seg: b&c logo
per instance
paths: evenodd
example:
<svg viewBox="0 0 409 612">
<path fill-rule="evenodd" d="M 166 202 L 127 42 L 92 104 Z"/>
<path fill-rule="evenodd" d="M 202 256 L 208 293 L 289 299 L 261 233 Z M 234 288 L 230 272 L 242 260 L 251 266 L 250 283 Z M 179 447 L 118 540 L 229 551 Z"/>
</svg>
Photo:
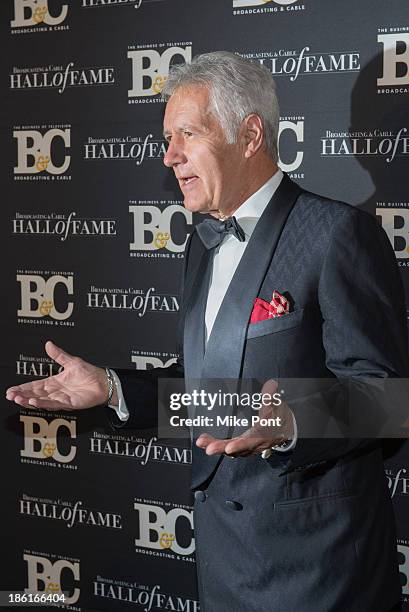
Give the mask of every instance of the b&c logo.
<svg viewBox="0 0 409 612">
<path fill-rule="evenodd" d="M 76 454 L 76 447 L 68 443 L 68 448 L 62 449 L 62 444 L 58 444 L 59 435 L 67 437 L 71 440 L 76 438 L 76 424 L 75 420 L 69 420 L 61 418 L 55 418 L 49 422 L 44 418 L 37 416 L 32 416 L 21 414 L 20 419 L 24 427 L 24 447 L 20 452 L 21 457 L 29 458 L 43 461 L 44 460 L 54 459 L 57 463 L 66 464 L 72 462 Z M 64 434 L 60 434 L 60 430 L 64 430 Z M 67 447 L 65 443 L 63 447 Z"/>
<path fill-rule="evenodd" d="M 66 299 L 68 295 L 73 295 L 73 275 L 64 276 L 57 274 L 53 275 L 46 279 L 42 276 L 33 274 L 17 274 L 17 280 L 20 284 L 21 294 L 21 306 L 17 313 L 18 317 L 31 317 L 36 318 L 49 317 L 59 321 L 68 319 L 72 314 L 74 306 L 73 302 Z M 58 310 L 55 301 L 55 292 L 60 285 L 64 288 L 65 295 L 65 299 L 61 299 L 61 294 L 59 307 L 61 302 L 65 302 L 65 310 Z M 60 289 L 57 290 L 61 293 Z"/>
<path fill-rule="evenodd" d="M 141 98 L 151 97 L 161 93 L 163 86 L 168 75 L 170 66 L 173 60 L 184 61 L 190 64 L 192 57 L 192 48 L 191 43 L 184 47 L 178 46 L 170 46 L 163 51 L 152 49 L 143 49 L 129 50 L 127 56 L 132 61 L 132 87 L 128 92 L 128 98 L 143 97 Z"/>
<path fill-rule="evenodd" d="M 403 33 L 383 33 L 378 35 L 378 42 L 383 45 L 383 65 L 382 76 L 376 80 L 378 87 L 401 86 L 405 87 L 409 85 L 409 32 Z"/>
<path fill-rule="evenodd" d="M 398 544 L 398 554 L 399 568 L 401 580 L 402 588 L 402 595 L 409 595 L 409 546 L 401 544 Z"/>
<path fill-rule="evenodd" d="M 278 143 L 280 151 L 280 158 L 279 163 L 280 167 L 284 172 L 291 173 L 299 169 L 302 163 L 304 155 L 304 151 L 297 149 L 292 153 L 293 157 L 291 160 L 290 156 L 285 162 L 281 155 L 283 142 L 281 138 L 285 139 L 289 131 L 294 136 L 297 143 L 304 143 L 304 119 L 300 118 L 299 120 L 293 120 L 281 119 L 280 121 L 279 128 Z M 289 144 L 286 148 L 293 150 L 294 147 Z M 280 147 L 280 142 L 281 144 L 281 150 Z M 288 154 L 286 150 L 286 155 Z"/>
<path fill-rule="evenodd" d="M 177 361 L 177 358 L 173 357 L 165 361 L 158 357 L 154 356 L 140 354 L 138 355 L 132 355 L 130 360 L 134 363 L 137 370 L 145 370 L 153 368 L 166 368 L 168 367 Z"/>
<path fill-rule="evenodd" d="M 377 207 L 376 214 L 380 221 L 388 237 L 395 252 L 397 259 L 409 259 L 409 208 L 387 208 Z"/>
<path fill-rule="evenodd" d="M 178 555 L 185 556 L 192 555 L 195 549 L 195 541 L 192 534 L 190 543 L 184 546 L 177 539 L 177 522 L 184 522 L 186 528 L 186 523 L 189 530 L 193 530 L 193 511 L 189 511 L 182 508 L 176 508 L 166 511 L 161 506 L 134 502 L 134 509 L 138 512 L 139 531 L 139 537 L 135 538 L 135 545 L 156 550 L 170 550 Z"/>
<path fill-rule="evenodd" d="M 26 593 L 32 593 L 65 594 L 64 604 L 73 604 L 78 601 L 80 594 L 80 589 L 74 585 L 80 578 L 80 566 L 79 562 L 72 562 L 65 559 L 58 559 L 53 562 L 48 557 L 25 553 L 23 557 L 27 564 L 28 586 L 25 590 Z M 68 582 L 72 585 L 69 591 L 65 585 L 61 585 L 63 571 L 64 573 L 64 581 Z"/>
<path fill-rule="evenodd" d="M 162 211 L 158 207 L 149 205 L 143 206 L 131 205 L 128 210 L 133 216 L 133 222 L 134 238 L 130 245 L 130 250 L 134 251 L 138 250 L 149 251 L 164 249 L 174 253 L 180 253 L 184 251 L 188 237 L 187 233 L 184 234 L 184 241 L 180 243 L 176 243 L 173 238 L 172 225 L 172 220 L 177 215 L 183 215 L 187 225 L 192 225 L 192 213 L 188 211 L 181 205 L 172 205 L 168 206 Z"/>
<path fill-rule="evenodd" d="M 11 28 L 32 26 L 43 23 L 50 26 L 54 26 L 60 24 L 67 18 L 68 8 L 66 4 L 62 5 L 60 13 L 54 16 L 49 13 L 48 0 L 41 0 L 41 3 L 37 0 L 14 0 L 14 18 L 11 22 Z"/>
<path fill-rule="evenodd" d="M 47 130 L 43 135 L 40 131 L 34 130 L 14 130 L 13 135 L 17 142 L 17 166 L 14 167 L 14 174 L 37 174 L 44 171 L 53 175 L 60 175 L 64 173 L 68 170 L 70 163 L 70 156 L 66 155 L 59 166 L 53 158 L 53 143 L 55 139 L 62 139 L 65 148 L 70 148 L 71 140 L 70 128 L 62 130 L 60 129 L 53 129 Z"/>
</svg>

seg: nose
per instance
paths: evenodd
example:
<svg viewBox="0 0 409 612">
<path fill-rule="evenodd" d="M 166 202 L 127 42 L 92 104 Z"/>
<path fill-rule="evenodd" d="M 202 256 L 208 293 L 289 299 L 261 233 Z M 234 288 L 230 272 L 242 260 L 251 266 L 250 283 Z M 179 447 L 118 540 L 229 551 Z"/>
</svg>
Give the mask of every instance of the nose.
<svg viewBox="0 0 409 612">
<path fill-rule="evenodd" d="M 164 156 L 163 161 L 166 167 L 172 168 L 180 163 L 184 163 L 187 161 L 183 149 L 183 145 L 182 140 L 175 136 L 169 143 L 167 150 Z"/>
</svg>

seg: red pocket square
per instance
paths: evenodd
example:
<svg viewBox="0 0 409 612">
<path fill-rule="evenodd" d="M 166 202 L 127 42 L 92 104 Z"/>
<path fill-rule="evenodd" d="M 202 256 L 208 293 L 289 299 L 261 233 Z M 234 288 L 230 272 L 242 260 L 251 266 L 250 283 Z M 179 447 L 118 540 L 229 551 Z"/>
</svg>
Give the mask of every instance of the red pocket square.
<svg viewBox="0 0 409 612">
<path fill-rule="evenodd" d="M 253 308 L 250 319 L 250 323 L 256 323 L 265 320 L 282 316 L 289 313 L 290 304 L 286 298 L 278 292 L 274 290 L 270 303 L 260 298 L 255 299 Z"/>
</svg>

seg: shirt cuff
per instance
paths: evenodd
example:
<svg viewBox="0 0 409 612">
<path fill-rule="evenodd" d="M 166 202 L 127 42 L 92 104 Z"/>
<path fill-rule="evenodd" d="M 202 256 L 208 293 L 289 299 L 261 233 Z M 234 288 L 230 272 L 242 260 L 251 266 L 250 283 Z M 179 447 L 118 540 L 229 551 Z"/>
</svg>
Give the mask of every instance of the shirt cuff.
<svg viewBox="0 0 409 612">
<path fill-rule="evenodd" d="M 295 448 L 297 441 L 298 437 L 298 433 L 296 420 L 293 412 L 291 410 L 291 413 L 293 421 L 293 427 L 294 433 L 292 439 L 285 442 L 281 444 L 273 446 L 272 449 L 273 451 L 285 453 Z"/>
<path fill-rule="evenodd" d="M 127 421 L 130 415 L 126 405 L 126 402 L 124 397 L 120 380 L 116 373 L 110 368 L 110 372 L 113 378 L 116 388 L 118 399 L 118 407 L 111 404 L 108 404 L 109 407 L 115 411 L 119 419 L 124 422 Z"/>
</svg>

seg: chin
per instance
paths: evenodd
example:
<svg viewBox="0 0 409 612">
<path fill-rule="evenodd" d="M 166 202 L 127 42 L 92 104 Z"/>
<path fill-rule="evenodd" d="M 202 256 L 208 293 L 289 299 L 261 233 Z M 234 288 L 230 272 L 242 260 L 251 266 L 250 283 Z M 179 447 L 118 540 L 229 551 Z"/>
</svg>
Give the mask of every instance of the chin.
<svg viewBox="0 0 409 612">
<path fill-rule="evenodd" d="M 212 208 L 208 205 L 202 202 L 193 201 L 185 198 L 184 201 L 184 207 L 190 212 L 194 213 L 209 214 L 211 209 Z"/>
</svg>

